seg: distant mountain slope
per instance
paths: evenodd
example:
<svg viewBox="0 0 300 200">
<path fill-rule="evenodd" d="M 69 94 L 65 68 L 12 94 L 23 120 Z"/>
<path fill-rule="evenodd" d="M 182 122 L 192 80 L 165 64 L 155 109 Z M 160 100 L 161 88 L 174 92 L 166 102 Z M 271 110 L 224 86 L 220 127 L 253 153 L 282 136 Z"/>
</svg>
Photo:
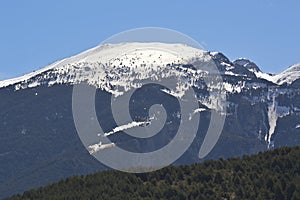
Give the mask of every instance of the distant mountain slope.
<svg viewBox="0 0 300 200">
<path fill-rule="evenodd" d="M 299 79 L 300 79 L 300 63 L 296 63 L 298 64 L 293 65 L 286 70 L 279 74 L 274 76 L 274 82 L 275 82 L 281 85 L 284 84 L 291 84 L 295 81 Z"/>
<path fill-rule="evenodd" d="M 123 68 L 129 68 L 134 69 L 136 73 L 140 73 L 146 76 L 150 71 L 146 69 L 158 65 L 165 68 L 167 64 L 187 64 L 190 59 L 198 57 L 199 58 L 204 57 L 207 52 L 182 44 L 149 43 L 121 43 L 119 44 L 104 44 L 88 50 L 68 58 L 63 59 L 36 71 L 17 78 L 1 81 L 0 82 L 0 88 L 19 83 L 22 87 L 20 88 L 31 88 L 46 84 L 50 86 L 56 84 L 70 83 L 68 84 L 78 83 L 88 79 L 90 84 L 97 86 L 99 89 L 108 82 L 103 83 L 103 80 L 107 74 L 108 71 L 116 71 L 120 72 L 119 76 L 126 74 L 126 70 L 120 70 Z M 98 72 L 96 74 L 92 75 L 90 71 Z M 119 82 L 121 85 L 123 82 Z"/>
<path fill-rule="evenodd" d="M 189 117 L 200 114 L 200 120 L 198 131 L 191 145 L 181 157 L 175 161 L 174 165 L 195 163 L 204 161 L 199 156 L 199 150 L 209 127 L 212 114 L 218 112 L 225 118 L 225 124 L 218 142 L 212 150 L 204 159 L 213 159 L 240 156 L 283 146 L 289 146 L 300 145 L 300 78 L 290 83 L 279 84 L 273 80 L 274 76 L 262 72 L 253 62 L 246 59 L 239 59 L 232 62 L 223 54 L 219 52 L 209 52 L 197 49 L 181 44 L 141 43 L 122 43 L 120 44 L 108 44 L 96 47 L 82 53 L 55 63 L 37 71 L 18 78 L 0 82 L 0 199 L 15 193 L 37 187 L 74 175 L 79 175 L 91 173 L 108 168 L 91 156 L 80 140 L 75 127 L 72 111 L 72 93 L 75 85 L 84 82 L 97 89 L 95 99 L 96 117 L 105 133 L 113 133 L 100 138 L 97 131 L 88 133 L 100 139 L 107 137 L 116 146 L 108 144 L 110 148 L 118 147 L 133 152 L 150 152 L 161 148 L 167 144 L 173 139 L 181 120 L 179 101 L 189 87 L 193 88 L 199 108 L 192 110 Z M 112 98 L 119 97 L 130 89 L 138 89 L 131 98 L 129 105 L 132 119 L 138 120 L 151 118 L 148 111 L 151 106 L 155 104 L 163 105 L 166 110 L 167 120 L 160 132 L 153 137 L 144 139 L 132 137 L 123 131 L 117 132 L 113 130 L 121 130 L 123 124 L 118 124 L 115 120 L 111 110 Z M 175 90 L 169 90 L 156 84 L 149 84 L 142 87 L 143 80 L 156 81 L 166 77 L 179 82 Z M 220 73 L 222 81 L 210 86 L 205 83 L 204 78 L 215 76 L 216 72 Z M 217 69 L 211 70 L 205 65 L 201 66 L 193 65 L 195 60 L 205 61 L 209 60 Z M 216 94 L 219 88 L 226 96 L 225 107 L 220 107 L 220 99 Z M 292 74 L 299 74 L 296 67 Z M 89 118 L 92 122 L 96 118 Z"/>
<path fill-rule="evenodd" d="M 6 200 L 37 199 L 131 199 L 205 199 L 207 200 L 226 199 L 240 200 L 247 199 L 273 199 L 284 200 L 282 199 L 296 200 L 300 198 L 300 147 L 285 147 L 263 153 L 260 153 L 249 157 L 245 156 L 241 159 L 233 158 L 226 160 L 207 161 L 203 163 L 177 167 L 168 167 L 155 172 L 144 174 L 129 174 L 113 171 L 105 171 L 92 175 L 76 177 L 71 177 L 38 189 L 28 191 L 21 195 L 16 195 Z"/>
</svg>

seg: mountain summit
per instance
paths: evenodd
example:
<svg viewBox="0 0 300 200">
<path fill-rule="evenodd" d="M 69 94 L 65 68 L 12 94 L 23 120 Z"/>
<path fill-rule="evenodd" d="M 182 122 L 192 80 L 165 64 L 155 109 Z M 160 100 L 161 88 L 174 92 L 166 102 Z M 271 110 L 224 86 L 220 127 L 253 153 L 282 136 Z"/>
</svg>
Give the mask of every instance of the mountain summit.
<svg viewBox="0 0 300 200">
<path fill-rule="evenodd" d="M 232 62 L 223 54 L 219 52 L 208 52 L 181 44 L 149 43 L 122 43 L 118 44 L 107 44 L 101 45 L 83 52 L 77 55 L 58 61 L 48 66 L 36 71 L 20 77 L 8 80 L 0 81 L 0 87 L 6 87 L 10 85 L 15 85 L 17 90 L 23 88 L 30 88 L 45 84 L 47 82 L 48 86 L 56 84 L 75 84 L 81 82 L 87 78 L 89 83 L 97 87 L 103 87 L 105 77 L 107 73 L 124 71 L 124 68 L 138 73 L 142 76 L 156 69 L 152 66 L 158 66 L 162 67 L 173 64 L 187 64 L 192 60 L 198 58 L 204 58 L 209 59 L 208 56 L 215 61 L 221 73 L 229 75 L 240 75 L 251 76 L 254 74 L 259 78 L 267 80 L 280 85 L 285 83 L 289 84 L 300 78 L 299 63 L 294 65 L 285 71 L 277 75 L 273 76 L 262 72 L 256 64 L 248 59 L 242 58 L 236 60 Z M 95 71 L 93 77 L 88 75 L 89 71 Z M 45 79 L 52 79 L 48 81 Z"/>
<path fill-rule="evenodd" d="M 106 44 L 90 49 L 79 54 L 56 62 L 46 67 L 21 77 L 4 81 L 0 81 L 0 87 L 4 87 L 18 83 L 22 85 L 27 84 L 26 88 L 31 88 L 43 84 L 43 80 L 52 78 L 52 81 L 48 83 L 49 85 L 65 83 L 78 83 L 84 80 L 89 73 L 89 72 L 94 70 L 95 76 L 89 76 L 89 83 L 99 86 L 109 71 L 121 73 L 127 70 L 133 70 L 137 73 L 147 73 L 147 69 L 155 70 L 154 66 L 166 67 L 167 64 L 187 64 L 192 59 L 197 57 L 200 58 L 205 56 L 206 52 L 199 49 L 194 48 L 181 44 L 149 43 L 121 43 L 119 44 Z"/>
<path fill-rule="evenodd" d="M 232 62 L 236 65 L 242 66 L 246 68 L 250 71 L 255 72 L 261 72 L 261 71 L 257 65 L 253 62 L 245 58 L 240 58 Z"/>
<path fill-rule="evenodd" d="M 286 70 L 279 74 L 275 76 L 274 77 L 274 82 L 281 85 L 286 83 L 287 84 L 291 84 L 296 81 L 300 79 L 300 63 L 296 63 L 298 64 L 293 65 Z"/>
</svg>

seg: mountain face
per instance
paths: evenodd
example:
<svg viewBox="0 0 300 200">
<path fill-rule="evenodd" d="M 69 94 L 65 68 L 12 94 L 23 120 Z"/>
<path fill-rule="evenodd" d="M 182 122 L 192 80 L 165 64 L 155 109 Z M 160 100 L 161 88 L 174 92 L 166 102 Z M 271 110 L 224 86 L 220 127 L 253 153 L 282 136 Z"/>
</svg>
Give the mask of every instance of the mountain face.
<svg viewBox="0 0 300 200">
<path fill-rule="evenodd" d="M 279 84 L 281 85 L 284 84 L 294 84 L 296 81 L 299 82 L 300 74 L 299 75 L 300 67 L 300 63 L 293 65 L 283 72 L 282 73 L 275 76 L 274 77 L 274 81 Z"/>
<path fill-rule="evenodd" d="M 232 62 L 221 53 L 204 51 L 180 44 L 144 43 L 123 43 L 102 45 L 77 55 L 52 64 L 44 68 L 18 78 L 0 82 L 0 164 L 0 198 L 49 183 L 68 176 L 91 173 L 108 168 L 92 157 L 83 145 L 76 131 L 72 113 L 72 93 L 74 85 L 84 83 L 96 88 L 95 105 L 98 120 L 103 130 L 112 143 L 126 150 L 136 152 L 148 152 L 161 148 L 173 138 L 180 123 L 180 118 L 177 100 L 183 97 L 188 87 L 192 87 L 196 94 L 199 105 L 197 112 L 201 112 L 199 127 L 196 137 L 187 151 L 177 160 L 174 164 L 188 164 L 202 161 L 198 156 L 199 150 L 204 140 L 212 114 L 216 111 L 221 112 L 225 115 L 225 123 L 220 138 L 212 150 L 204 159 L 213 159 L 224 157 L 240 156 L 282 146 L 300 145 L 300 73 L 299 64 L 295 65 L 278 75 L 272 75 L 262 72 L 256 64 L 246 59 L 239 59 Z M 166 109 L 166 123 L 158 134 L 148 139 L 135 138 L 124 133 L 124 127 L 118 125 L 114 118 L 111 108 L 111 98 L 123 95 L 132 89 L 137 89 L 131 98 L 129 105 L 132 119 L 136 121 L 147 119 L 151 105 L 160 104 Z M 214 88 L 206 84 L 203 77 L 212 76 L 214 72 L 207 70 L 204 65 L 197 68 L 192 64 L 194 60 L 199 61 L 212 60 L 222 78 L 222 82 L 217 87 L 226 93 L 226 110 L 220 109 Z M 178 82 L 178 86 L 173 90 L 169 90 L 158 84 L 152 84 L 142 85 L 143 80 L 157 81 L 162 77 L 169 78 Z"/>
</svg>

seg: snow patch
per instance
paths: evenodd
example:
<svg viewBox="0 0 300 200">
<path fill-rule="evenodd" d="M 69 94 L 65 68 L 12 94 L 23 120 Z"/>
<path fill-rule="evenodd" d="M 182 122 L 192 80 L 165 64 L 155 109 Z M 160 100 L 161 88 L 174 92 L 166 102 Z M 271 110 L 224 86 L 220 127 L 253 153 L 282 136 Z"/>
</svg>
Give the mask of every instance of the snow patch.
<svg viewBox="0 0 300 200">
<path fill-rule="evenodd" d="M 136 127 L 141 126 L 149 125 L 150 121 L 143 122 L 139 122 L 133 121 L 133 122 L 123 125 L 120 126 L 115 128 L 111 131 L 103 134 L 103 136 L 106 137 L 116 133 L 119 132 L 129 129 Z M 98 134 L 98 136 L 101 136 L 102 134 Z"/>
<path fill-rule="evenodd" d="M 199 108 L 195 109 L 193 113 L 190 114 L 189 119 L 190 121 L 194 116 L 195 114 L 200 113 L 206 111 L 206 109 L 204 108 Z"/>
<path fill-rule="evenodd" d="M 104 144 L 103 145 L 101 141 L 100 143 L 88 146 L 88 150 L 91 155 L 102 150 L 109 148 L 115 147 L 117 145 L 114 143 Z"/>
<path fill-rule="evenodd" d="M 286 70 L 279 74 L 275 76 L 274 75 L 274 80 L 277 84 L 281 85 L 285 83 L 290 84 L 296 80 L 300 78 L 300 63 L 293 65 Z"/>
<path fill-rule="evenodd" d="M 264 73 L 260 71 L 256 72 L 258 71 L 254 71 L 254 75 L 255 74 L 257 78 L 264 79 L 271 82 L 276 83 L 276 81 L 273 75 L 267 74 L 269 73 Z"/>
<path fill-rule="evenodd" d="M 268 114 L 269 128 L 269 132 L 265 139 L 266 140 L 268 144 L 268 148 L 272 148 L 273 146 L 273 144 L 271 142 L 271 138 L 275 131 L 277 121 L 278 117 L 276 113 L 275 100 L 272 105 L 268 107 Z"/>
<path fill-rule="evenodd" d="M 169 95 L 173 96 L 177 98 L 181 98 L 183 95 L 183 93 L 181 92 L 177 93 L 179 92 L 174 92 L 173 90 L 165 89 L 161 89 L 161 91 Z"/>
<path fill-rule="evenodd" d="M 265 142 L 266 140 L 268 144 L 268 148 L 270 148 L 274 147 L 274 143 L 272 140 L 272 136 L 275 132 L 275 129 L 277 125 L 277 121 L 279 117 L 283 117 L 289 114 L 290 113 L 290 109 L 288 107 L 282 106 L 278 106 L 278 104 L 275 100 L 275 96 L 273 96 L 273 102 L 268 108 L 268 114 L 269 128 L 270 126 L 268 134 L 265 137 Z"/>
</svg>

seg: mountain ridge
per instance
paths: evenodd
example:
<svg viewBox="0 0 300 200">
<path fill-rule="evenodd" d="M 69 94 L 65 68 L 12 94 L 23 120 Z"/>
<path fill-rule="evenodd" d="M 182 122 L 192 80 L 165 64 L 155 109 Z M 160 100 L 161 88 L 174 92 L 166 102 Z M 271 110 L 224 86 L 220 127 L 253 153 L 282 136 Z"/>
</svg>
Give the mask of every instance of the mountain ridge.
<svg viewBox="0 0 300 200">
<path fill-rule="evenodd" d="M 212 53 L 196 49 L 180 44 L 159 44 L 151 45 L 142 43 L 138 49 L 136 44 L 120 44 L 98 47 L 73 57 L 56 62 L 49 66 L 24 77 L 10 81 L 1 82 L 0 95 L 0 164 L 0 198 L 35 187 L 41 186 L 69 176 L 85 174 L 108 168 L 90 155 L 80 139 L 75 127 L 72 109 L 72 96 L 74 87 L 78 83 L 84 82 L 96 88 L 95 103 L 97 118 L 104 133 L 112 133 L 107 136 L 111 142 L 120 148 L 133 152 L 148 152 L 159 149 L 169 143 L 173 138 L 180 124 L 180 112 L 177 100 L 181 100 L 189 87 L 194 90 L 199 107 L 192 111 L 191 116 L 198 113 L 201 119 L 195 139 L 188 149 L 174 164 L 190 164 L 209 159 L 225 158 L 255 153 L 278 147 L 300 145 L 300 93 L 298 79 L 290 84 L 278 84 L 257 76 L 266 74 L 256 70 L 253 72 L 241 65 L 248 62 L 235 64 L 220 53 Z M 122 124 L 116 122 L 111 110 L 112 106 L 112 99 L 132 89 L 136 89 L 129 103 L 130 113 L 133 121 L 139 121 L 151 118 L 148 111 L 152 105 L 159 104 L 166 108 L 167 120 L 162 130 L 153 138 L 141 139 L 130 136 L 123 131 L 117 132 L 113 130 L 123 130 Z M 212 151 L 203 159 L 199 159 L 199 152 L 210 124 L 212 113 L 221 113 L 225 118 L 224 126 L 220 137 Z M 176 81 L 180 87 L 169 90 L 159 84 L 162 77 Z M 205 82 L 205 77 L 214 76 L 217 71 L 223 80 L 210 85 Z M 195 60 L 213 65 L 215 69 L 208 71 L 210 67 L 193 65 Z M 223 107 L 216 92 L 225 92 L 226 101 Z M 142 85 L 144 80 L 149 80 L 157 84 Z M 92 132 L 90 134 L 97 136 L 98 132 Z M 226 111 L 220 109 L 226 106 Z M 182 54 L 188 55 L 183 59 Z M 106 59 L 99 60 L 99 56 Z M 116 53 L 114 47 L 119 49 Z"/>
<path fill-rule="evenodd" d="M 224 69 L 230 71 L 230 67 L 243 67 L 249 71 L 253 73 L 259 78 L 267 80 L 277 84 L 281 85 L 285 83 L 290 84 L 295 80 L 299 79 L 300 75 L 300 69 L 296 67 L 299 63 L 292 66 L 286 70 L 278 74 L 272 75 L 262 72 L 257 65 L 253 62 L 245 58 L 241 58 L 231 61 L 221 52 L 211 52 L 193 48 L 183 44 L 150 43 L 121 43 L 119 44 L 105 44 L 89 49 L 78 54 L 55 62 L 47 66 L 35 71 L 16 78 L 4 80 L 0 81 L 0 88 L 6 87 L 10 85 L 14 85 L 23 82 L 25 82 L 32 78 L 49 70 L 62 69 L 67 65 L 72 65 L 85 62 L 96 62 L 100 61 L 102 63 L 117 64 L 115 59 L 115 63 L 110 61 L 122 54 L 122 50 L 126 52 L 129 48 L 134 49 L 137 51 L 141 48 L 145 49 L 148 45 L 149 48 L 155 48 L 155 52 L 160 48 L 164 51 L 169 50 L 171 54 L 175 53 L 178 55 L 173 58 L 173 65 L 177 58 L 188 60 L 186 58 L 192 58 L 196 56 L 204 56 L 200 54 L 210 55 L 213 59 L 217 59 L 222 64 L 227 65 Z M 292 75 L 294 76 L 285 81 L 287 76 Z M 227 72 L 228 75 L 233 75 L 236 73 Z M 172 59 L 170 59 L 168 64 L 172 64 Z M 294 74 L 291 73 L 291 69 L 294 68 Z M 118 53 L 111 53 L 115 51 Z M 125 63 L 121 63 L 124 65 Z"/>
</svg>

